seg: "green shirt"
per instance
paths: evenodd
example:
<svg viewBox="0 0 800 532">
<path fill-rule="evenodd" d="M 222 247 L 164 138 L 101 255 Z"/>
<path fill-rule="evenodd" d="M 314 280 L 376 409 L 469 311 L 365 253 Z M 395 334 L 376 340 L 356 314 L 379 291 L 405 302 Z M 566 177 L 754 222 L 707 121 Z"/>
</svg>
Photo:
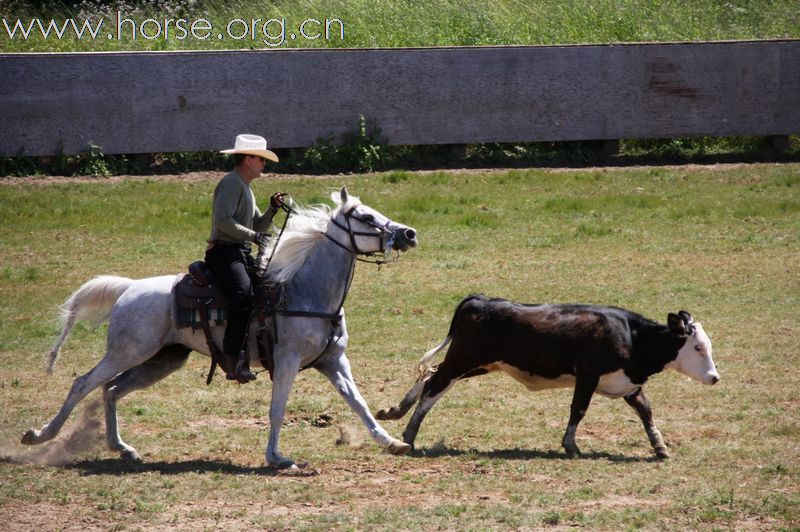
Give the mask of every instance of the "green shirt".
<svg viewBox="0 0 800 532">
<path fill-rule="evenodd" d="M 270 208 L 262 215 L 256 204 L 255 198 L 248 183 L 234 170 L 221 179 L 214 192 L 211 232 L 209 243 L 218 240 L 234 243 L 244 243 L 253 241 L 257 231 L 267 231 L 275 214 Z"/>
</svg>

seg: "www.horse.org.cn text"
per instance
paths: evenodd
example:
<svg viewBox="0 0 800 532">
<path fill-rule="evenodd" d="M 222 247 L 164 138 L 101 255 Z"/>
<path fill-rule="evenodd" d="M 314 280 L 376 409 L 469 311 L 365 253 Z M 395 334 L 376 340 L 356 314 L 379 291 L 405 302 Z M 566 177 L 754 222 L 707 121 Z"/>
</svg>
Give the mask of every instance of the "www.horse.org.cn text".
<svg viewBox="0 0 800 532">
<path fill-rule="evenodd" d="M 204 41 L 214 39 L 222 41 L 226 40 L 259 42 L 271 47 L 283 46 L 294 40 L 345 40 L 345 23 L 338 19 L 323 19 L 308 18 L 297 24 L 290 24 L 286 18 L 269 18 L 231 19 L 222 28 L 205 18 L 190 19 L 182 18 L 145 19 L 141 21 L 128 17 L 118 11 L 114 19 L 109 21 L 103 18 L 82 20 L 70 18 L 60 20 L 54 19 L 44 20 L 39 18 L 23 19 L 2 19 L 5 33 L 10 40 L 28 40 L 33 38 L 54 39 L 76 38 L 80 40 L 138 40 L 172 40 L 183 41 L 189 39 Z"/>
</svg>

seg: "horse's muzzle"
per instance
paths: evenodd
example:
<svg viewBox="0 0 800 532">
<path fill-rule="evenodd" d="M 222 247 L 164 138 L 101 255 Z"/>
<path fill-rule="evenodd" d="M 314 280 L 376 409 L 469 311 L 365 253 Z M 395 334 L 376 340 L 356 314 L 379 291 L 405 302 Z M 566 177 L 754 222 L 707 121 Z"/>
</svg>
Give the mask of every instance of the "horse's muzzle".
<svg viewBox="0 0 800 532">
<path fill-rule="evenodd" d="M 393 249 L 404 252 L 410 248 L 417 246 L 417 232 L 411 228 L 401 228 L 394 231 L 392 241 L 392 245 Z"/>
</svg>

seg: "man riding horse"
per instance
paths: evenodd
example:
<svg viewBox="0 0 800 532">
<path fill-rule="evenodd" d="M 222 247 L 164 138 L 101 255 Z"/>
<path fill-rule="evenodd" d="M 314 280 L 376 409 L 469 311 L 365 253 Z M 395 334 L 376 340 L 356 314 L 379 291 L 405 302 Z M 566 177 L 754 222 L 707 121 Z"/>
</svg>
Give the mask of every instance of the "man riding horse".
<svg viewBox="0 0 800 532">
<path fill-rule="evenodd" d="M 283 204 L 283 193 L 276 193 L 271 196 L 269 208 L 262 214 L 257 205 L 249 183 L 261 176 L 267 160 L 278 162 L 278 156 L 267 148 L 267 142 L 262 136 L 243 134 L 236 137 L 234 148 L 220 151 L 234 156 L 234 170 L 223 177 L 215 189 L 213 205 L 211 231 L 205 256 L 205 261 L 218 280 L 229 301 L 228 322 L 224 336 L 222 357 L 219 362 L 229 380 L 246 383 L 257 378 L 249 369 L 249 357 L 245 354 L 243 346 L 252 308 L 254 293 L 250 272 L 253 268 L 254 262 L 251 252 L 251 242 L 262 248 L 267 245 L 270 236 L 267 232 L 275 215 Z"/>
</svg>

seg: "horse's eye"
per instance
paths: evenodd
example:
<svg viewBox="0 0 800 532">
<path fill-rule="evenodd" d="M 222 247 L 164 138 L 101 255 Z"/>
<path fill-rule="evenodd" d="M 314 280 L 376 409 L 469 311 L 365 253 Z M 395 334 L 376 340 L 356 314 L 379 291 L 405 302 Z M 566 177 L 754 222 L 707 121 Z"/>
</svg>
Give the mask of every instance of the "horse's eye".
<svg viewBox="0 0 800 532">
<path fill-rule="evenodd" d="M 703 347 L 701 344 L 698 344 L 694 346 L 694 349 L 699 352 L 702 351 Z"/>
<path fill-rule="evenodd" d="M 375 219 L 373 215 L 367 214 L 363 216 L 361 221 L 365 223 L 370 223 L 374 222 Z"/>
</svg>

